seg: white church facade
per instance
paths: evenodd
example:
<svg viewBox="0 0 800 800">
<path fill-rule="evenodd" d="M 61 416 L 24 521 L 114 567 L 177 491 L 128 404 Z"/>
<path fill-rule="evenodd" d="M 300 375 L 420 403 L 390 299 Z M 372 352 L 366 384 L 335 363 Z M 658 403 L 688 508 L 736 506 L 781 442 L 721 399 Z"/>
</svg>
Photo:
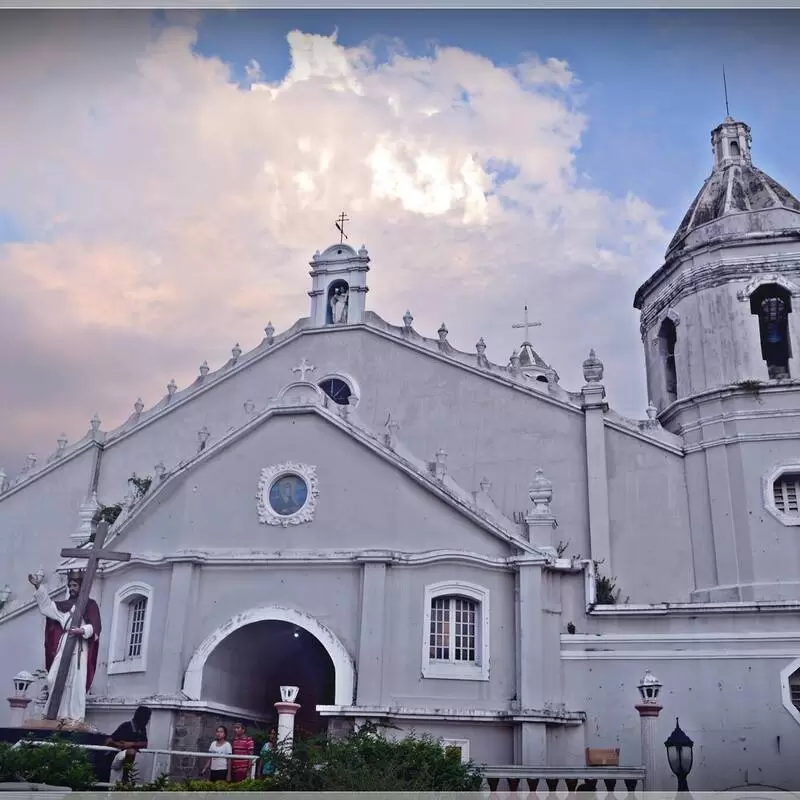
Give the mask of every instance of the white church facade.
<svg viewBox="0 0 800 800">
<path fill-rule="evenodd" d="M 585 766 L 585 748 L 619 748 L 621 766 L 642 766 L 637 686 L 648 669 L 663 683 L 656 733 L 658 748 L 679 721 L 696 745 L 691 788 L 719 790 L 748 784 L 792 789 L 800 779 L 796 750 L 800 733 L 800 459 L 800 325 L 793 305 L 800 301 L 800 202 L 751 163 L 749 127 L 728 118 L 712 132 L 714 168 L 670 244 L 663 264 L 637 292 L 651 406 L 642 420 L 616 414 L 607 402 L 601 358 L 591 352 L 583 364 L 584 386 L 569 392 L 526 339 L 505 366 L 488 362 L 482 339 L 471 354 L 452 348 L 445 324 L 430 338 L 415 330 L 411 313 L 393 325 L 366 308 L 370 259 L 368 251 L 337 243 L 311 259 L 310 314 L 280 334 L 268 324 L 263 342 L 248 354 L 235 347 L 228 362 L 213 372 L 204 362 L 191 386 L 169 385 L 161 402 L 147 410 L 138 400 L 129 419 L 108 431 L 96 415 L 86 436 L 0 480 L 0 586 L 7 585 L 0 614 L 0 684 L 10 688 L 14 673 L 43 667 L 42 624 L 26 575 L 41 566 L 53 598 L 61 596 L 65 572 L 76 564 L 58 558 L 61 548 L 87 545 L 99 506 L 118 507 L 107 544 L 132 558 L 103 567 L 92 588 L 102 616 L 98 665 L 88 698 L 87 719 L 109 732 L 142 702 L 152 708 L 151 746 L 205 750 L 215 724 L 241 718 L 269 726 L 282 683 L 300 686 L 298 728 L 336 733 L 367 719 L 445 738 L 481 765 Z M 648 789 L 674 788 L 665 757 L 650 767 Z"/>
</svg>

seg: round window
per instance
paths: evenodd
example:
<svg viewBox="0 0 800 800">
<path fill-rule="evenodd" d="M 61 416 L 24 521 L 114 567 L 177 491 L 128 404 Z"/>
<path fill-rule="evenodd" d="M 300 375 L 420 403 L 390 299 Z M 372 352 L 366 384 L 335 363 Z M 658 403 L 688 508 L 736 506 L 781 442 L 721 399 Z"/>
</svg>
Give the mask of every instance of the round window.
<svg viewBox="0 0 800 800">
<path fill-rule="evenodd" d="M 282 516 L 289 516 L 299 511 L 305 504 L 308 497 L 308 488 L 304 479 L 295 474 L 284 474 L 275 480 L 269 489 L 269 503 L 274 512 Z"/>
<path fill-rule="evenodd" d="M 319 384 L 320 388 L 332 401 L 338 405 L 348 405 L 352 393 L 349 385 L 344 381 L 338 378 L 328 378 Z"/>
</svg>

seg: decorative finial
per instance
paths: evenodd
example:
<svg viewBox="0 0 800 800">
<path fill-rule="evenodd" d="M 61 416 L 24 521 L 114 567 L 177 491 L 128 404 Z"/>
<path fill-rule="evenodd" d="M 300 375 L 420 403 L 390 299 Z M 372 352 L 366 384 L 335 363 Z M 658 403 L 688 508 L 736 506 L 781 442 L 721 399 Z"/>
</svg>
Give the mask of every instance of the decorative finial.
<svg viewBox="0 0 800 800">
<path fill-rule="evenodd" d="M 492 484 L 487 477 L 484 476 L 481 480 L 479 485 L 482 493 L 488 494 L 491 488 Z"/>
<path fill-rule="evenodd" d="M 247 400 L 244 404 L 244 409 L 245 413 L 249 416 L 253 414 L 255 410 L 255 403 L 251 400 Z"/>
<path fill-rule="evenodd" d="M 136 401 L 134 405 L 134 410 L 136 415 L 140 415 L 144 407 L 143 400 L 139 397 Z"/>
<path fill-rule="evenodd" d="M 238 342 L 237 342 L 232 349 L 232 357 L 234 361 L 237 361 L 242 352 L 241 348 Z"/>
<path fill-rule="evenodd" d="M 358 253 L 359 257 L 364 258 L 368 257 L 368 252 L 364 244 L 363 243 L 358 251 Z"/>
<path fill-rule="evenodd" d="M 274 340 L 274 335 L 275 329 L 270 320 L 265 328 L 266 340 L 268 345 L 272 345 Z"/>
<path fill-rule="evenodd" d="M 199 373 L 201 378 L 205 378 L 208 374 L 210 370 L 207 360 L 204 360 L 199 368 Z"/>
<path fill-rule="evenodd" d="M 516 348 L 510 357 L 509 362 L 509 372 L 512 376 L 516 376 L 520 374 L 520 356 L 519 352 Z"/>
<path fill-rule="evenodd" d="M 156 477 L 159 481 L 163 480 L 166 472 L 166 468 L 162 460 L 155 465 L 154 470 Z"/>
<path fill-rule="evenodd" d="M 445 343 L 447 339 L 448 333 L 448 329 L 443 321 L 440 327 L 437 332 L 439 337 L 440 343 Z"/>
<path fill-rule="evenodd" d="M 300 364 L 290 370 L 294 373 L 299 373 L 300 377 L 300 381 L 305 382 L 306 380 L 306 372 L 313 372 L 316 368 L 316 367 L 308 363 L 304 357 Z"/>
<path fill-rule="evenodd" d="M 340 234 L 340 245 L 348 237 L 344 231 L 344 227 L 345 223 L 350 221 L 345 212 L 341 212 L 341 213 L 335 222 L 335 226 Z"/>
<path fill-rule="evenodd" d="M 92 418 L 90 422 L 91 429 L 93 433 L 97 433 L 99 430 L 101 424 L 101 420 L 97 411 Z"/>
<path fill-rule="evenodd" d="M 385 441 L 387 446 L 393 450 L 397 442 L 396 435 L 399 428 L 399 423 L 392 417 L 390 413 L 385 424 Z"/>
<path fill-rule="evenodd" d="M 652 400 L 650 400 L 646 409 L 646 413 L 648 420 L 652 421 L 656 420 L 658 413 L 658 409 L 655 405 Z"/>
<path fill-rule="evenodd" d="M 604 370 L 604 366 L 602 361 L 597 357 L 594 349 L 591 349 L 588 357 L 583 363 L 583 372 L 584 378 L 587 383 L 598 383 L 603 380 Z"/>
<path fill-rule="evenodd" d="M 479 357 L 483 357 L 485 353 L 486 349 L 486 344 L 483 337 L 480 337 L 478 341 L 475 346 L 476 347 L 476 351 Z"/>
<path fill-rule="evenodd" d="M 539 516 L 550 515 L 550 506 L 553 494 L 551 481 L 545 477 L 543 469 L 540 468 L 535 471 L 535 476 L 529 488 L 529 496 L 534 506 L 532 514 Z"/>
<path fill-rule="evenodd" d="M 7 480 L 7 474 L 3 468 L 0 468 L 0 493 L 4 492 L 6 488 Z"/>
<path fill-rule="evenodd" d="M 66 434 L 62 433 L 57 440 L 57 453 L 62 454 L 66 448 L 68 441 Z"/>
<path fill-rule="evenodd" d="M 173 378 L 167 386 L 168 396 L 171 397 L 173 396 L 177 389 L 177 385 L 174 378 Z"/>
<path fill-rule="evenodd" d="M 411 310 L 407 310 L 403 316 L 404 330 L 407 333 L 411 332 L 414 318 L 410 311 Z"/>
<path fill-rule="evenodd" d="M 446 473 L 447 453 L 441 446 L 437 451 L 434 458 L 433 469 L 434 475 L 437 480 L 442 480 Z"/>
<path fill-rule="evenodd" d="M 210 433 L 207 427 L 203 426 L 198 432 L 197 436 L 199 443 L 199 452 L 205 449 Z"/>
</svg>

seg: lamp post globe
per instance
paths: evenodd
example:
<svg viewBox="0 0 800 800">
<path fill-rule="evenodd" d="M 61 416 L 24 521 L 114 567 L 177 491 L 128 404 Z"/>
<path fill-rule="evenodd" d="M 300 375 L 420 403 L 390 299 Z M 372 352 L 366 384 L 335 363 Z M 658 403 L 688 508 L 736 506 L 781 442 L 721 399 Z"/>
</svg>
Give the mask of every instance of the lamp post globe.
<svg viewBox="0 0 800 800">
<path fill-rule="evenodd" d="M 668 760 L 670 768 L 678 779 L 678 792 L 689 792 L 687 777 L 693 766 L 693 741 L 680 727 L 678 719 L 676 717 L 676 727 L 665 742 Z"/>
</svg>

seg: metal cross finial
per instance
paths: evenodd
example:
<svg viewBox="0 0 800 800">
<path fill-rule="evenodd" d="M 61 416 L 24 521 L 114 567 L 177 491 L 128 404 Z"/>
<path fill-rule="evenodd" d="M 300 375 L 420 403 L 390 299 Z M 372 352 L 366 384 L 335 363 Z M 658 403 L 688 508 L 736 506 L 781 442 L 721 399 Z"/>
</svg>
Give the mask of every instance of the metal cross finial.
<svg viewBox="0 0 800 800">
<path fill-rule="evenodd" d="M 728 97 L 727 83 L 725 69 L 724 64 L 722 68 L 725 101 L 726 109 L 726 116 L 730 117 Z"/>
<path fill-rule="evenodd" d="M 526 304 L 524 310 L 524 322 L 522 323 L 513 324 L 511 328 L 516 329 L 524 328 L 524 340 L 523 344 L 530 344 L 529 339 L 529 328 L 534 327 L 539 327 L 543 324 L 540 322 L 529 322 L 528 307 Z"/>
<path fill-rule="evenodd" d="M 300 364 L 296 367 L 291 369 L 293 373 L 299 373 L 301 382 L 306 380 L 306 373 L 310 372 L 315 370 L 315 366 L 309 364 L 305 358 L 303 358 Z"/>
<path fill-rule="evenodd" d="M 343 243 L 344 240 L 348 238 L 348 237 L 344 231 L 344 223 L 350 221 L 345 212 L 341 212 L 341 213 L 335 222 L 335 226 L 340 233 L 340 243 Z"/>
</svg>

